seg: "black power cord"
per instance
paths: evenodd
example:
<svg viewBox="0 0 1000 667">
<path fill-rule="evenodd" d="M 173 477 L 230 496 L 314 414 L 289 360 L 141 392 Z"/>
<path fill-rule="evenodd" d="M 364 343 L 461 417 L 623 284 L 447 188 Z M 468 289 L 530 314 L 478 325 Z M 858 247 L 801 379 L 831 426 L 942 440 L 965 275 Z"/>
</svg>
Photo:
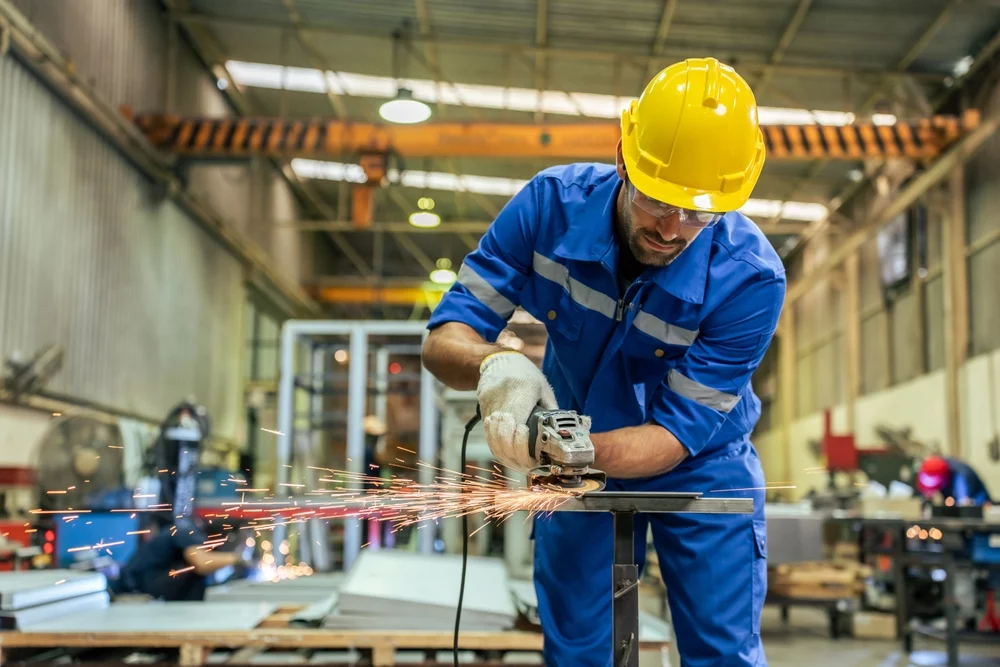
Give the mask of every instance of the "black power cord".
<svg viewBox="0 0 1000 667">
<path fill-rule="evenodd" d="M 459 667 L 459 640 L 460 624 L 464 593 L 467 566 L 469 533 L 468 526 L 468 513 L 462 513 L 462 563 L 459 594 L 456 613 L 453 643 L 453 661 L 454 667 Z M 476 413 L 466 424 L 461 448 L 460 473 L 464 476 L 466 469 L 466 453 L 469 436 L 472 430 L 481 418 L 480 408 L 477 403 Z"/>
</svg>

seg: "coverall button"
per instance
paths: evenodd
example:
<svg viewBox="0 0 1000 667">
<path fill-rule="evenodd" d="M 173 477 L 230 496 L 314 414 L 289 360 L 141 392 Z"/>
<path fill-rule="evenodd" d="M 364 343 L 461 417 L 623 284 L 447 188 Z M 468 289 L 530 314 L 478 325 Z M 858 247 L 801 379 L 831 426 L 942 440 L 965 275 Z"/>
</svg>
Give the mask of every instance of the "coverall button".
<svg viewBox="0 0 1000 667">
<path fill-rule="evenodd" d="M 552 320 L 556 319 L 557 313 L 553 310 L 549 310 L 547 313 L 547 319 Z"/>
<path fill-rule="evenodd" d="M 657 348 L 654 353 L 656 357 L 663 357 L 664 355 L 664 350 L 660 348 Z"/>
</svg>

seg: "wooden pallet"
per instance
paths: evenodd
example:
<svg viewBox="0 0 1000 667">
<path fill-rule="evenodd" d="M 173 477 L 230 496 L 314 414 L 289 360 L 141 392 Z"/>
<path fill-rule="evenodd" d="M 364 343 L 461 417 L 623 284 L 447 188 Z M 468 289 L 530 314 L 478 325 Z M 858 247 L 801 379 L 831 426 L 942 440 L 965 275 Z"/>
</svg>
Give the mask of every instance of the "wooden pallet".
<svg viewBox="0 0 1000 667">
<path fill-rule="evenodd" d="M 215 649 L 238 649 L 229 659 L 230 663 L 250 663 L 255 654 L 271 649 L 357 650 L 369 655 L 371 667 L 389 667 L 396 664 L 396 652 L 402 650 L 418 650 L 435 651 L 452 649 L 453 632 L 427 631 L 372 631 L 288 628 L 289 619 L 302 607 L 289 606 L 280 608 L 251 631 L 203 632 L 163 632 L 138 634 L 130 632 L 30 633 L 0 630 L 0 664 L 6 664 L 11 649 L 98 648 L 179 649 L 179 664 L 187 666 L 203 665 Z M 522 631 L 470 632 L 460 634 L 460 649 L 495 654 L 511 651 L 541 652 L 543 640 L 540 633 Z M 643 642 L 639 648 L 661 648 L 663 644 Z"/>
</svg>

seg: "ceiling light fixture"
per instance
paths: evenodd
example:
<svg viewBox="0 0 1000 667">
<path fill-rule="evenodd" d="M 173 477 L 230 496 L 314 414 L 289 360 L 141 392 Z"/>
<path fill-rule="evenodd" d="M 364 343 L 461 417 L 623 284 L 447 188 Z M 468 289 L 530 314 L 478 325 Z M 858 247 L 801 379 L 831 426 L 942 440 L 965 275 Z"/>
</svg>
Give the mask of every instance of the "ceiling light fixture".
<svg viewBox="0 0 1000 667">
<path fill-rule="evenodd" d="M 405 73 L 401 75 L 401 68 L 406 64 L 401 59 L 401 44 L 404 37 L 404 30 L 408 30 L 408 25 L 404 23 L 404 28 L 396 30 L 392 33 L 392 74 L 396 84 L 396 92 L 393 99 L 382 104 L 379 109 L 379 115 L 388 122 L 400 124 L 416 124 L 427 120 L 431 115 L 431 107 L 425 102 L 414 98 L 413 90 L 405 85 L 401 79 L 405 77 Z"/>
<path fill-rule="evenodd" d="M 382 104 L 379 109 L 379 115 L 386 121 L 399 124 L 414 124 L 426 121 L 431 115 L 431 108 L 424 102 L 414 99 L 411 90 L 400 87 L 395 98 Z"/>
<path fill-rule="evenodd" d="M 441 219 L 439 215 L 429 211 L 422 211 L 413 213 L 409 217 L 409 222 L 411 226 L 419 228 L 434 228 L 440 225 Z"/>
<path fill-rule="evenodd" d="M 962 77 L 970 71 L 972 65 L 975 61 L 974 57 L 970 55 L 966 55 L 966 56 L 957 61 L 953 68 L 953 72 L 956 77 Z"/>
<path fill-rule="evenodd" d="M 437 268 L 430 272 L 430 280 L 434 283 L 440 285 L 453 285 L 457 279 L 457 274 L 451 269 L 452 263 L 450 259 L 444 258 L 439 258 L 436 263 Z"/>
</svg>

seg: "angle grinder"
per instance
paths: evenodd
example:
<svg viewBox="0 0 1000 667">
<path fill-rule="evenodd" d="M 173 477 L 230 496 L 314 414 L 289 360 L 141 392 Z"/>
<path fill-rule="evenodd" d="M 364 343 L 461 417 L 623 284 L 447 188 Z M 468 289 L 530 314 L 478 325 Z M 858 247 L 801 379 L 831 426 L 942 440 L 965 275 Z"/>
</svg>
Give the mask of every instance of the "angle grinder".
<svg viewBox="0 0 1000 667">
<path fill-rule="evenodd" d="M 589 467 L 595 462 L 595 452 L 589 429 L 582 417 L 572 410 L 547 410 L 539 407 L 535 409 L 528 420 L 529 434 L 528 443 L 530 456 L 541 465 L 528 472 L 528 486 L 540 486 L 583 494 L 602 490 L 606 484 L 606 473 Z"/>
</svg>

